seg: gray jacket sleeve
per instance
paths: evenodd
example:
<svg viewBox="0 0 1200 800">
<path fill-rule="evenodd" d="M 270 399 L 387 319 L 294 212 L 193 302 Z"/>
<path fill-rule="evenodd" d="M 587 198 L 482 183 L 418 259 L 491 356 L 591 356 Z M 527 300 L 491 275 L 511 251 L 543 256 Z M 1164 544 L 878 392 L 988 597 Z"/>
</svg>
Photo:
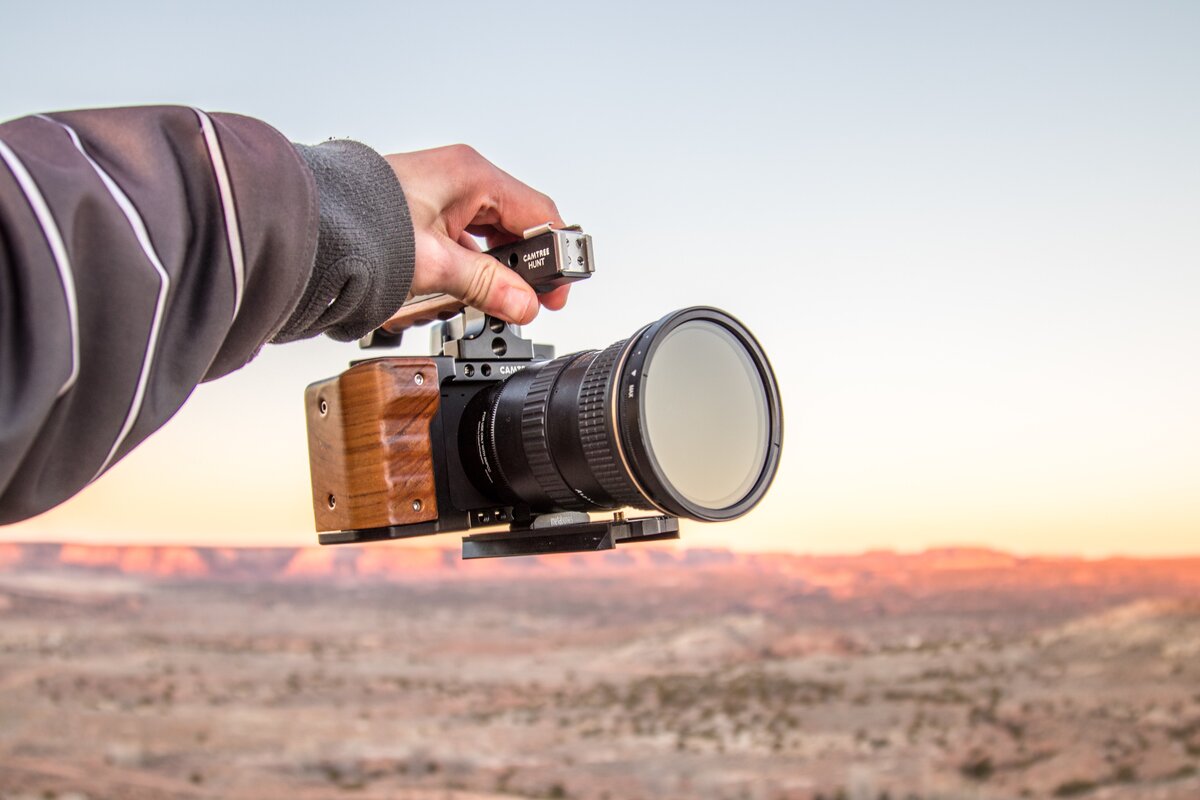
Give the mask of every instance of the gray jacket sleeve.
<svg viewBox="0 0 1200 800">
<path fill-rule="evenodd" d="M 380 323 L 402 303 L 411 281 L 413 255 L 411 223 L 400 186 L 383 158 L 356 142 L 332 142 L 313 148 L 294 146 L 267 124 L 243 117 L 175 106 L 68 112 L 22 118 L 0 125 L 0 524 L 22 520 L 53 507 L 89 484 L 172 416 L 199 382 L 227 374 L 248 362 L 266 342 L 291 340 L 326 332 L 343 339 L 355 338 Z"/>
</svg>

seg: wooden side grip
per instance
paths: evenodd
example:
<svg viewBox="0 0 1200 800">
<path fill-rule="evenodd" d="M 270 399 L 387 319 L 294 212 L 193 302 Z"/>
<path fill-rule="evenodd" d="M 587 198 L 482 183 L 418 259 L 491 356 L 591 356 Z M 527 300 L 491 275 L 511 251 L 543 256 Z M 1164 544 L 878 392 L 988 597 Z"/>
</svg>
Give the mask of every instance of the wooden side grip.
<svg viewBox="0 0 1200 800">
<path fill-rule="evenodd" d="M 424 358 L 379 358 L 352 367 L 337 377 L 308 386 L 305 394 L 314 513 L 317 531 L 357 530 L 433 520 L 438 518 L 429 425 L 439 406 L 440 393 L 434 361 Z"/>
</svg>

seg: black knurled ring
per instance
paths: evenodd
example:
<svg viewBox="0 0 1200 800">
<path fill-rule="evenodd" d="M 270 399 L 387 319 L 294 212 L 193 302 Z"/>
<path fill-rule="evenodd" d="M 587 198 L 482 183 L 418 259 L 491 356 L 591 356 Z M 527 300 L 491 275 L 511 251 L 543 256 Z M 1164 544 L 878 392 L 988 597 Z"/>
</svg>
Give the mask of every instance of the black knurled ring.
<svg viewBox="0 0 1200 800">
<path fill-rule="evenodd" d="M 609 424 L 610 410 L 609 394 L 612 381 L 618 381 L 620 376 L 612 375 L 614 365 L 628 339 L 611 345 L 599 354 L 588 367 L 581 385 L 579 399 L 579 427 L 581 444 L 586 457 L 586 462 L 597 481 L 613 500 L 621 505 L 648 508 L 647 500 L 634 486 L 623 463 L 617 455 L 615 438 L 617 431 Z"/>
<path fill-rule="evenodd" d="M 563 369 L 577 354 L 556 359 L 541 367 L 527 389 L 521 413 L 521 428 L 522 442 L 531 472 L 539 485 L 557 506 L 566 509 L 584 509 L 588 508 L 566 484 L 556 466 L 550 451 L 548 417 L 549 400 L 555 381 Z"/>
</svg>

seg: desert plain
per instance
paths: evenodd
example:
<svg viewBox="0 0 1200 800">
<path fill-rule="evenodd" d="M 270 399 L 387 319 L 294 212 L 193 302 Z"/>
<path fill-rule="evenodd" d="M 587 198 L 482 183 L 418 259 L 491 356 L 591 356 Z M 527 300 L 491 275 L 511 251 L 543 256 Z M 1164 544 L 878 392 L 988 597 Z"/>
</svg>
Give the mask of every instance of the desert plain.
<svg viewBox="0 0 1200 800">
<path fill-rule="evenodd" d="M 971 548 L 842 556 L 747 554 L 644 545 L 607 553 L 462 563 L 453 549 L 404 547 L 212 549 L 0 543 L 0 799 L 9 800 L 323 799 L 472 800 L 547 798 L 590 800 L 899 800 L 1045 798 L 1200 798 L 1200 559 L 1026 558 Z"/>
</svg>

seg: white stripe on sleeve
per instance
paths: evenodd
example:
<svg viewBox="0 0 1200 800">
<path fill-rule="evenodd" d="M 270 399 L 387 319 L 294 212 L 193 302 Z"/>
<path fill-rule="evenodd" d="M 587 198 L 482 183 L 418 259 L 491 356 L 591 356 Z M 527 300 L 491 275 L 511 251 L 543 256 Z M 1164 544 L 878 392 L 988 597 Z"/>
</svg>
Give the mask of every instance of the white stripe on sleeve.
<svg viewBox="0 0 1200 800">
<path fill-rule="evenodd" d="M 70 331 L 70 365 L 69 374 L 56 395 L 61 398 L 75 383 L 79 373 L 79 329 L 75 282 L 70 260 L 60 231 L 47 204 L 36 183 L 20 159 L 4 142 L 0 140 L 0 157 L 8 166 L 30 205 L 50 249 L 58 271 L 64 295 Z"/>
<path fill-rule="evenodd" d="M 153 363 L 170 284 L 170 278 L 153 246 L 143 220 L 133 203 L 111 177 L 86 151 L 76 132 L 67 125 L 44 115 L 38 117 L 59 126 L 67 133 L 74 145 L 94 170 L 128 221 L 138 242 L 157 275 L 159 282 L 158 292 L 140 373 L 133 397 L 124 422 L 108 454 L 92 481 L 107 468 L 130 432 L 140 414 Z"/>
<path fill-rule="evenodd" d="M 197 115 L 210 157 L 221 201 L 227 234 L 227 239 L 233 272 L 234 290 L 234 305 L 232 317 L 236 319 L 242 300 L 244 281 L 244 256 L 236 208 L 227 167 L 216 131 L 211 119 L 207 114 L 199 109 L 193 108 L 193 112 Z"/>
</svg>

